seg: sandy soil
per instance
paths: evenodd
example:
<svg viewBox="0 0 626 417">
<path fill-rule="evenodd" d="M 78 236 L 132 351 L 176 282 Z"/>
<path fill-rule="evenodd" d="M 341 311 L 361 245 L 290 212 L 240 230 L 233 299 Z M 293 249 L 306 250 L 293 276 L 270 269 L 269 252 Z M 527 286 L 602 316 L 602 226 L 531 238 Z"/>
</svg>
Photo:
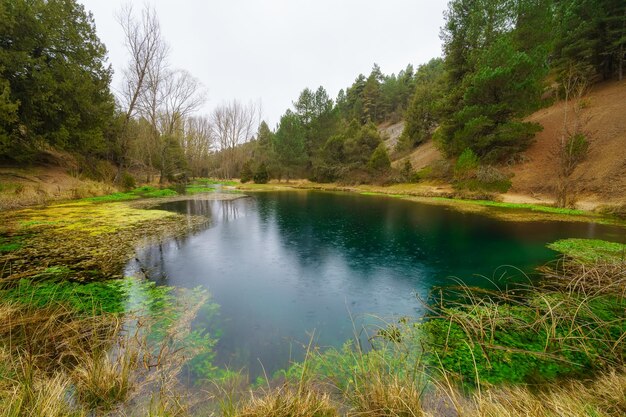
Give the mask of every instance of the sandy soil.
<svg viewBox="0 0 626 417">
<path fill-rule="evenodd" d="M 444 158 L 441 152 L 437 148 L 432 140 L 430 140 L 420 145 L 410 154 L 393 162 L 392 165 L 395 168 L 401 168 L 404 164 L 406 160 L 410 160 L 411 163 L 414 170 L 418 171 L 438 160 Z"/>
<path fill-rule="evenodd" d="M 601 84 L 595 87 L 588 96 L 583 99 L 585 107 L 583 111 L 584 129 L 590 141 L 589 155 L 577 168 L 572 177 L 577 187 L 578 206 L 596 206 L 603 203 L 626 203 L 626 81 Z M 553 106 L 539 111 L 532 115 L 527 119 L 542 124 L 545 129 L 536 136 L 536 141 L 525 153 L 526 162 L 512 167 L 513 179 L 510 199 L 517 195 L 524 195 L 540 199 L 549 200 L 556 183 L 556 167 L 554 161 L 555 148 L 563 130 L 564 103 L 560 102 Z"/>
</svg>

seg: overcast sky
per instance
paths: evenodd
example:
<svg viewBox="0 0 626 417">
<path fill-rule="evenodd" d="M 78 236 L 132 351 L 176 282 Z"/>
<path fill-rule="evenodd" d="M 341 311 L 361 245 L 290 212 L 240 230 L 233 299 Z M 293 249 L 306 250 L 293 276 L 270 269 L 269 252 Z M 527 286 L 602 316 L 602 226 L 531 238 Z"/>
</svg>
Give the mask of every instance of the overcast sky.
<svg viewBox="0 0 626 417">
<path fill-rule="evenodd" d="M 447 0 L 148 0 L 155 8 L 161 24 L 163 37 L 170 47 L 170 66 L 188 70 L 203 83 L 208 93 L 208 100 L 201 112 L 208 113 L 216 105 L 235 98 L 244 102 L 261 100 L 265 118 L 272 127 L 305 87 L 314 89 L 322 84 L 334 99 L 340 89 L 349 86 L 359 73 L 369 74 L 373 63 L 378 63 L 385 74 L 396 73 L 411 63 L 416 66 L 442 54 L 439 33 Z M 113 87 L 119 89 L 122 71 L 128 58 L 123 42 L 123 35 L 114 15 L 127 0 L 79 0 L 93 13 L 99 38 L 106 44 L 115 73 Z M 137 13 L 145 3 L 133 1 Z"/>
</svg>

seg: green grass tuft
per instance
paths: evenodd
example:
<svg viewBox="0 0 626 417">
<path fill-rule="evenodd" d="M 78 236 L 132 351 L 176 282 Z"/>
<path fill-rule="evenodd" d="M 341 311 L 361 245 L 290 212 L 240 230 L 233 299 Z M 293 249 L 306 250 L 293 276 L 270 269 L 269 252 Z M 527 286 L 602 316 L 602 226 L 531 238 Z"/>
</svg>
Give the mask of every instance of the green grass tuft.
<svg viewBox="0 0 626 417">
<path fill-rule="evenodd" d="M 585 263 L 602 262 L 618 262 L 626 260 L 626 244 L 594 239 L 576 239 L 572 238 L 557 241 L 548 245 L 549 248 L 556 251 Z"/>
</svg>

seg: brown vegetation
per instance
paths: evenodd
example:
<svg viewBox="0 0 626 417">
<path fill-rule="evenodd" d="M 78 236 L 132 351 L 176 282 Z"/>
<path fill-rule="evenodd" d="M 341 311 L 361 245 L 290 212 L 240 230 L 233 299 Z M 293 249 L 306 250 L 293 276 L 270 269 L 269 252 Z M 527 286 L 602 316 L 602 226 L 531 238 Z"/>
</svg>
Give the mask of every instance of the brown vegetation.
<svg viewBox="0 0 626 417">
<path fill-rule="evenodd" d="M 624 112 L 624 104 L 626 100 L 626 85 L 623 81 L 598 84 L 581 101 L 588 119 L 586 128 L 590 136 L 590 145 L 586 159 L 576 166 L 571 176 L 571 180 L 576 183 L 579 190 L 578 199 L 594 201 L 602 204 L 626 202 L 626 120 Z M 535 113 L 527 119 L 541 124 L 544 129 L 536 135 L 536 141 L 524 154 L 523 163 L 512 166 L 512 193 L 543 196 L 549 199 L 557 185 L 552 152 L 561 135 L 565 102 L 559 102 Z"/>
</svg>

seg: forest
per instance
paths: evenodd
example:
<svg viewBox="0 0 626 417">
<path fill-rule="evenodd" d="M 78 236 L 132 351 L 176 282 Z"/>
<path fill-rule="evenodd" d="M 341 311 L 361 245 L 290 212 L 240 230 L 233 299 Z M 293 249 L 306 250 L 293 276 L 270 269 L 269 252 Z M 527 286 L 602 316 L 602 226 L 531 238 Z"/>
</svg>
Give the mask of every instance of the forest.
<svg viewBox="0 0 626 417">
<path fill-rule="evenodd" d="M 208 116 L 197 113 L 207 94 L 196 78 L 186 70 L 172 70 L 168 64 L 169 51 L 154 9 L 120 11 L 118 20 L 130 59 L 124 71 L 124 87 L 118 96 L 111 92 L 112 67 L 107 63 L 107 49 L 97 37 L 92 16 L 73 0 L 38 1 L 4 0 L 0 3 L 0 158 L 20 164 L 36 163 L 41 150 L 52 149 L 70 153 L 78 159 L 82 175 L 114 182 L 128 188 L 138 182 L 172 182 L 200 176 L 259 180 L 305 178 L 320 182 L 387 183 L 420 180 L 409 164 L 393 171 L 389 162 L 432 137 L 446 156 L 454 160 L 463 154 L 469 163 L 490 166 L 510 162 L 530 145 L 541 126 L 523 119 L 533 111 L 598 82 L 623 78 L 626 36 L 626 7 L 620 0 L 488 0 L 482 1 L 454 0 L 449 3 L 441 33 L 443 55 L 416 67 L 410 65 L 396 74 L 384 75 L 376 63 L 369 74 L 360 74 L 333 99 L 323 87 L 302 90 L 274 128 L 261 120 L 260 105 L 233 100 L 216 107 Z M 385 148 L 377 126 L 405 120 L 404 130 L 395 148 Z M 578 148 L 584 148 L 584 135 L 572 131 L 567 143 L 580 142 Z"/>
</svg>

